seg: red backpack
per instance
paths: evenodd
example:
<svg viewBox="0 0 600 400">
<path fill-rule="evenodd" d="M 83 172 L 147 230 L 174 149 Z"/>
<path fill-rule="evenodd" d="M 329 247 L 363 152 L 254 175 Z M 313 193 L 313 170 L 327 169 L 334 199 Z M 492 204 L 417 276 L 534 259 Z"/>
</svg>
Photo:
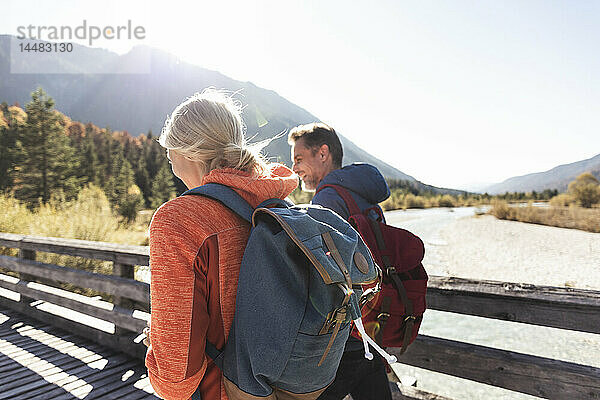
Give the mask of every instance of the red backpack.
<svg viewBox="0 0 600 400">
<path fill-rule="evenodd" d="M 350 216 L 347 221 L 360 233 L 371 252 L 375 261 L 381 268 L 383 274 L 381 281 L 365 287 L 366 291 L 361 298 L 362 318 L 365 330 L 380 345 L 386 347 L 401 347 L 401 354 L 405 352 L 407 347 L 416 338 L 426 306 L 427 274 L 422 264 L 424 253 L 424 245 L 420 238 L 406 230 L 385 224 L 381 207 L 375 206 L 362 211 L 345 188 L 335 185 L 323 185 L 319 190 L 329 187 L 333 188 L 344 201 L 349 211 Z M 369 217 L 373 210 L 377 216 L 377 221 Z M 351 335 L 361 338 L 355 327 Z"/>
</svg>

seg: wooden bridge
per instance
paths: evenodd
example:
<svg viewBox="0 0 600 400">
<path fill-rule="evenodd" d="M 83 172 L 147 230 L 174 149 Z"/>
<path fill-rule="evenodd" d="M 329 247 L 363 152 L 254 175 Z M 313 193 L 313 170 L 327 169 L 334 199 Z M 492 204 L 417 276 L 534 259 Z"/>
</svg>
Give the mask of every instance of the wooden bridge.
<svg viewBox="0 0 600 400">
<path fill-rule="evenodd" d="M 71 398 L 138 399 L 155 398 L 148 381 L 143 363 L 145 348 L 139 335 L 149 318 L 149 284 L 133 280 L 135 266 L 148 266 L 148 248 L 144 247 L 0 233 L 0 259 L 0 399 L 67 399 Z M 558 399 L 600 399 L 600 368 L 440 338 L 420 335 L 404 355 L 391 348 L 402 363 L 543 398 Z M 600 334 L 600 292 L 596 291 L 488 281 L 479 281 L 433 276 L 430 280 L 427 300 L 429 309 L 563 329 Z M 411 387 L 392 384 L 394 399 L 445 399 L 441 396 Z M 111 275 L 86 271 L 76 267 L 90 259 L 112 263 Z M 50 253 L 70 256 L 69 267 L 39 262 L 39 253 Z"/>
</svg>

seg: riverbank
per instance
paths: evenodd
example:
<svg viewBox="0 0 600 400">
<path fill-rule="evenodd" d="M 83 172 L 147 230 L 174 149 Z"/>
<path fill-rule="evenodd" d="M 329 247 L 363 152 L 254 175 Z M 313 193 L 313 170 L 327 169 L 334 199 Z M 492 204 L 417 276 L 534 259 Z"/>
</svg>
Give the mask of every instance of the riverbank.
<svg viewBox="0 0 600 400">
<path fill-rule="evenodd" d="M 585 208 L 577 206 L 573 204 L 567 207 L 552 205 L 544 207 L 540 207 L 530 203 L 526 207 L 510 205 L 502 201 L 494 201 L 490 213 L 500 219 L 510 220 L 551 226 L 584 230 L 589 232 L 600 233 L 600 208 Z"/>
</svg>

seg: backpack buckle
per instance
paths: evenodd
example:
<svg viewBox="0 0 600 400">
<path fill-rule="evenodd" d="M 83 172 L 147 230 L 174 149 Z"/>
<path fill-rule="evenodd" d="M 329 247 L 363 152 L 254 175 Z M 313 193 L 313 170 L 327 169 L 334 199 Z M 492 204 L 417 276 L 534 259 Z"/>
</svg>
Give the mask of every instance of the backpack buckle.
<svg viewBox="0 0 600 400">
<path fill-rule="evenodd" d="M 389 313 L 385 312 L 381 312 L 379 315 L 378 313 L 377 320 L 384 322 L 388 320 L 387 319 L 391 316 Z"/>
<path fill-rule="evenodd" d="M 416 320 L 416 317 L 412 315 L 410 315 L 404 318 L 404 322 L 407 322 L 409 320 L 414 320 L 412 321 Z"/>
<path fill-rule="evenodd" d="M 366 303 L 370 302 L 375 298 L 377 294 L 381 289 L 380 287 L 378 288 L 371 288 L 365 291 L 361 296 L 359 300 L 359 306 L 362 308 Z"/>
<path fill-rule="evenodd" d="M 347 314 L 347 306 L 344 306 L 342 310 L 342 308 L 336 310 L 334 314 L 334 321 L 342 323 L 345 322 Z"/>
<path fill-rule="evenodd" d="M 392 274 L 395 274 L 396 272 L 396 271 L 395 267 L 387 267 L 386 270 L 386 275 L 388 276 Z"/>
<path fill-rule="evenodd" d="M 345 305 L 338 308 L 329 313 L 323 326 L 319 334 L 323 334 L 328 333 L 331 329 L 337 322 L 341 323 L 345 322 L 347 317 L 348 311 L 348 305 Z"/>
</svg>

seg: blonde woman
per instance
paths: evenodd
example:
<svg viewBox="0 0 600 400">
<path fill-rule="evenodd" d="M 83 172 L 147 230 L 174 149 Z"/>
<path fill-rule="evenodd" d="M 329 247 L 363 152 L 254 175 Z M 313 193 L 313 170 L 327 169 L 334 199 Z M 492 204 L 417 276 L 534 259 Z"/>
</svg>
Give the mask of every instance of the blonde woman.
<svg viewBox="0 0 600 400">
<path fill-rule="evenodd" d="M 233 318 L 239 269 L 250 228 L 249 224 L 217 201 L 201 196 L 182 196 L 163 204 L 154 214 L 150 227 L 151 305 L 151 328 L 148 332 L 148 349 L 146 360 L 150 381 L 156 392 L 165 399 L 188 399 L 192 396 L 206 400 L 227 399 L 221 372 L 205 354 L 206 339 L 220 348 L 224 346 Z M 285 198 L 296 188 L 298 181 L 294 173 L 283 165 L 265 163 L 258 152 L 246 144 L 240 107 L 232 98 L 219 91 L 209 89 L 193 96 L 177 106 L 166 123 L 159 140 L 160 144 L 166 148 L 174 174 L 180 178 L 189 189 L 209 183 L 223 184 L 233 189 L 254 207 L 269 198 Z"/>
</svg>

